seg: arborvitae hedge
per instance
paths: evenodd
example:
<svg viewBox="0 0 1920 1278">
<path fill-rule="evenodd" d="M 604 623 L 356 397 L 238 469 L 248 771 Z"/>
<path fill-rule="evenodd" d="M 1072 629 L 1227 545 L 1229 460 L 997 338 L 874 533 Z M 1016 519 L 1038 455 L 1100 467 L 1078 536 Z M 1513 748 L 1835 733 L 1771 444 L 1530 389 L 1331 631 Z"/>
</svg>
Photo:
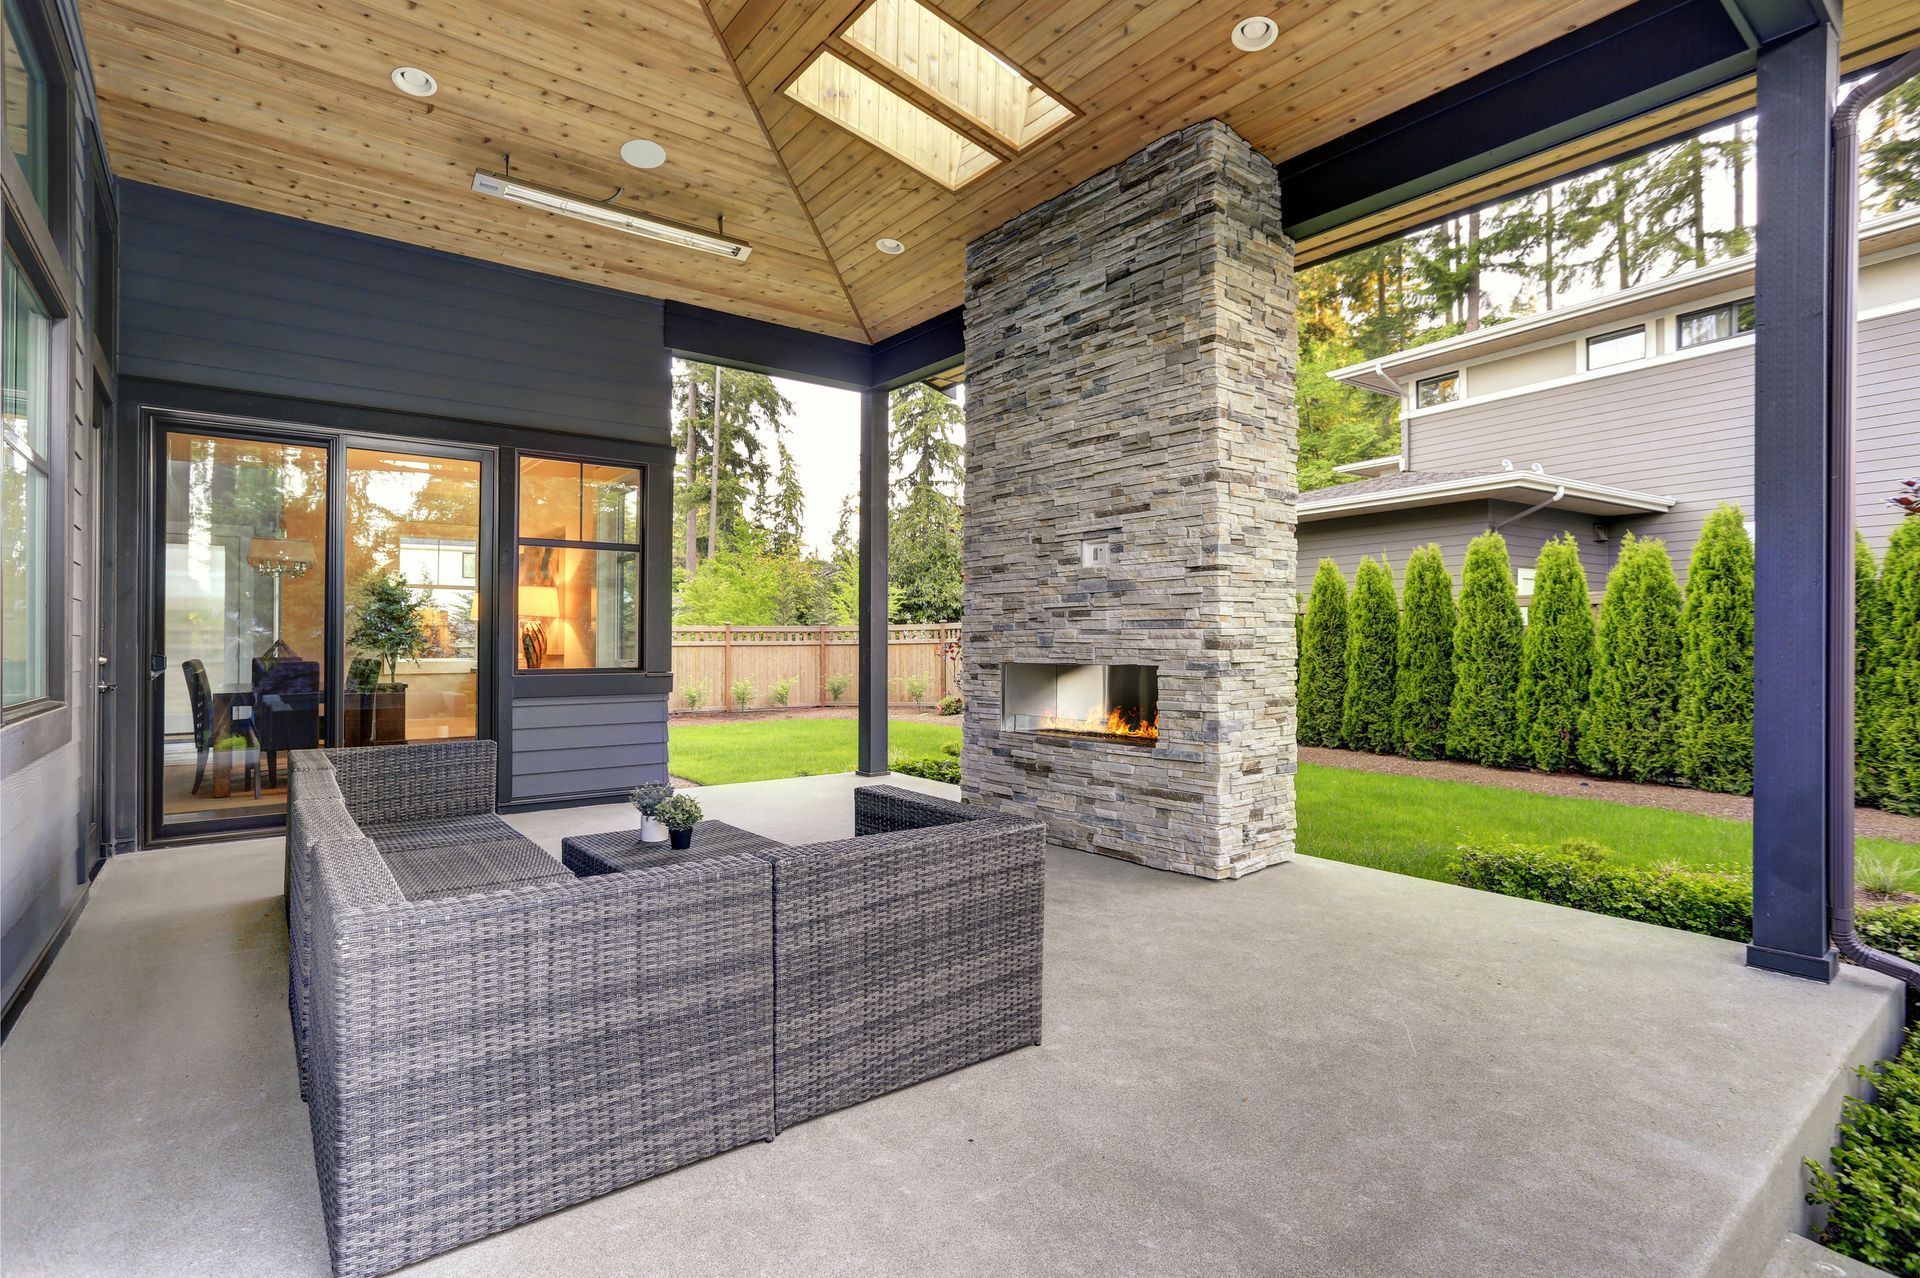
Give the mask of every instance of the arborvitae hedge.
<svg viewBox="0 0 1920 1278">
<path fill-rule="evenodd" d="M 1752 791 L 1753 745 L 1754 553 L 1740 509 L 1723 504 L 1708 518 L 1690 559 L 1682 622 L 1683 679 L 1680 719 L 1680 772 L 1695 788 L 1743 795 Z"/>
<path fill-rule="evenodd" d="M 1517 760 L 1545 771 L 1557 771 L 1574 764 L 1579 719 L 1587 698 L 1591 678 L 1595 633 L 1587 582 L 1576 542 L 1568 536 L 1549 541 L 1538 556 L 1533 592 L 1524 635 L 1520 680 L 1517 696 L 1518 738 Z"/>
<path fill-rule="evenodd" d="M 1891 538 L 1879 581 L 1878 632 L 1871 704 L 1873 738 L 1871 751 L 1881 807 L 1897 813 L 1920 815 L 1920 517 L 1904 519 Z"/>
<path fill-rule="evenodd" d="M 1872 685 L 1878 673 L 1877 650 L 1881 630 L 1878 570 L 1872 551 L 1864 535 L 1855 530 L 1855 798 L 1864 804 L 1876 801 L 1879 793 L 1878 761 L 1874 750 Z"/>
<path fill-rule="evenodd" d="M 1393 716 L 1398 749 L 1413 759 L 1435 759 L 1444 755 L 1453 689 L 1453 634 L 1457 623 L 1452 580 L 1438 545 L 1431 544 L 1413 553 L 1406 568 L 1403 609 L 1398 636 Z"/>
<path fill-rule="evenodd" d="M 1488 766 L 1505 766 L 1514 758 L 1516 739 L 1515 701 L 1521 665 L 1522 623 L 1504 537 L 1490 531 L 1473 539 L 1465 559 L 1454 645 L 1455 680 L 1446 742 L 1449 755 Z"/>
<path fill-rule="evenodd" d="M 1311 746 L 1339 746 L 1346 680 L 1348 615 L 1347 589 L 1343 574 L 1332 559 L 1321 559 L 1313 582 L 1302 633 L 1297 699 L 1299 744 Z"/>
<path fill-rule="evenodd" d="M 1678 724 L 1683 666 L 1680 630 L 1682 598 L 1664 543 L 1656 539 L 1636 539 L 1628 532 L 1609 580 L 1603 604 L 1588 708 L 1581 725 L 1578 751 L 1582 764 L 1592 772 L 1640 781 L 1668 779 L 1679 769 Z"/>
<path fill-rule="evenodd" d="M 1383 563 L 1363 556 L 1358 567 L 1349 613 L 1347 672 L 1342 723 L 1342 740 L 1348 748 L 1382 753 L 1394 750 L 1393 712 L 1399 612 L 1391 570 Z"/>
</svg>

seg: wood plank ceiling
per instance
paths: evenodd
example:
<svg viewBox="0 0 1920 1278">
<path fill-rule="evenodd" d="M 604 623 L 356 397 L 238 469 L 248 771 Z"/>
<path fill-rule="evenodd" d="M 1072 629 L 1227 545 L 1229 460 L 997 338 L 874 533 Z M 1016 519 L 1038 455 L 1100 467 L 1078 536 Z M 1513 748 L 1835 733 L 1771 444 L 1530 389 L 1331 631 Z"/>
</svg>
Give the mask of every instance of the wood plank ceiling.
<svg viewBox="0 0 1920 1278">
<path fill-rule="evenodd" d="M 1380 0 L 1360 6 L 1336 0 L 1056 0 L 931 0 L 930 6 L 1080 114 L 956 191 L 846 131 L 782 91 L 861 12 L 863 0 L 144 0 L 80 0 L 114 170 L 127 178 L 437 249 L 869 342 L 891 335 L 960 303 L 965 243 L 1178 128 L 1218 116 L 1276 161 L 1310 149 L 1621 8 L 1628 0 Z M 620 203 L 748 240 L 754 255 L 739 264 L 490 199 L 468 189 L 474 168 L 499 168 L 506 153 L 516 177 L 597 199 L 621 190 Z M 1850 48 L 1889 27 L 1918 28 L 1909 0 L 1855 0 L 1847 12 Z M 1277 18 L 1281 35 L 1269 50 L 1243 54 L 1227 38 L 1234 21 L 1263 11 Z M 665 166 L 641 172 L 620 162 L 619 146 L 632 137 L 652 138 L 668 151 Z M 442 87 L 429 99 L 405 97 L 388 80 L 400 64 L 426 68 Z M 877 251 L 882 236 L 904 242 L 900 256 Z"/>
</svg>

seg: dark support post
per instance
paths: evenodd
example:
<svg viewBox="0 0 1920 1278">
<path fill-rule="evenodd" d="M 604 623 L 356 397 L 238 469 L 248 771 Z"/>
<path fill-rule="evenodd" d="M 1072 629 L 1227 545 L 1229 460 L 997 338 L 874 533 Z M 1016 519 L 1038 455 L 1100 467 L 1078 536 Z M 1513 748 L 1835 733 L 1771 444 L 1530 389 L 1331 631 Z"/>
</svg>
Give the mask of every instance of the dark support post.
<svg viewBox="0 0 1920 1278">
<path fill-rule="evenodd" d="M 864 776 L 880 776 L 888 772 L 888 590 L 889 391 L 871 389 L 861 394 L 859 642 L 858 663 L 858 734 L 857 771 Z"/>
<path fill-rule="evenodd" d="M 1851 627 L 1830 608 L 1830 589 L 1837 589 L 1830 488 L 1835 467 L 1850 467 L 1851 457 L 1834 455 L 1829 405 L 1830 382 L 1832 115 L 1835 101 L 1838 31 L 1824 22 L 1760 51 L 1757 70 L 1759 208 L 1756 277 L 1755 413 L 1756 627 L 1755 645 L 1754 918 L 1748 964 L 1818 980 L 1832 980 L 1838 963 L 1828 935 L 1827 861 L 1834 816 L 1851 821 L 1852 795 L 1835 785 L 1832 754 L 1852 751 L 1851 725 Z"/>
</svg>

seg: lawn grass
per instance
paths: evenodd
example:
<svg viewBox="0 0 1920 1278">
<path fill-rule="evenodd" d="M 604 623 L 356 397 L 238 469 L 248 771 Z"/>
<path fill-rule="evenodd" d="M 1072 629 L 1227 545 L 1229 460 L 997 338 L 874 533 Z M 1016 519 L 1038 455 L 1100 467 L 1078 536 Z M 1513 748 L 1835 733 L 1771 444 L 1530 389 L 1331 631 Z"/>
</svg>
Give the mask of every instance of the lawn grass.
<svg viewBox="0 0 1920 1278">
<path fill-rule="evenodd" d="M 849 718 L 765 719 L 742 722 L 674 724 L 669 729 L 669 772 L 701 785 L 725 784 L 778 778 L 851 772 L 856 766 L 856 720 Z M 939 753 L 945 744 L 960 742 L 960 727 L 957 720 L 951 724 L 904 721 L 889 721 L 890 748 L 896 756 L 914 757 Z"/>
<path fill-rule="evenodd" d="M 1431 879 L 1448 879 L 1447 867 L 1459 845 L 1509 840 L 1551 847 L 1568 838 L 1589 839 L 1610 849 L 1620 864 L 1674 865 L 1747 873 L 1751 865 L 1751 826 L 1746 822 L 1584 798 L 1537 794 L 1497 787 L 1305 765 L 1298 776 L 1299 852 Z M 670 770 L 701 785 L 852 771 L 854 766 L 856 722 L 851 719 L 766 720 L 676 725 L 669 731 Z M 1920 892 L 1920 845 L 1864 837 L 1857 842 L 1862 887 Z M 895 758 L 931 755 L 961 738 L 959 724 L 891 721 L 890 742 Z"/>
</svg>

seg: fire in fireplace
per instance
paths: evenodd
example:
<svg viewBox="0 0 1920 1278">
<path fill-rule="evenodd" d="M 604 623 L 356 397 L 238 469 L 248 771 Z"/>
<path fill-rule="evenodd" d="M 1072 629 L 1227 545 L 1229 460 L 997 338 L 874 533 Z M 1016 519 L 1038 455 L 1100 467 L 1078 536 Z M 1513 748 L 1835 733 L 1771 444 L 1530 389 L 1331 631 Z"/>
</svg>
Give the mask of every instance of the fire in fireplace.
<svg viewBox="0 0 1920 1278">
<path fill-rule="evenodd" d="M 1149 746 L 1159 738 L 1156 666 L 1009 662 L 1002 665 L 1002 727 L 1015 731 L 1086 736 Z"/>
</svg>

